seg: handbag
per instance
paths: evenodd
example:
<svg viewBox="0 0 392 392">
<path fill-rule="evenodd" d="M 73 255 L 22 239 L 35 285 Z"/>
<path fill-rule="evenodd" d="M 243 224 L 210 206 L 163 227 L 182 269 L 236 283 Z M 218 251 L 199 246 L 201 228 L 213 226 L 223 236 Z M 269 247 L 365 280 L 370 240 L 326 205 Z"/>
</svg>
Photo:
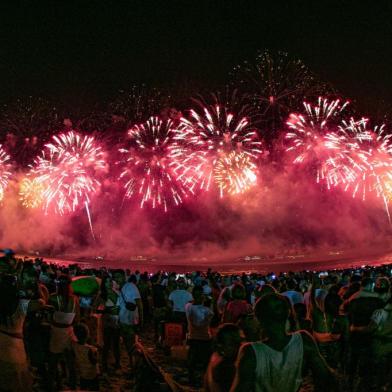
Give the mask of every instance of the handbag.
<svg viewBox="0 0 392 392">
<path fill-rule="evenodd" d="M 122 290 L 121 288 L 120 292 L 123 300 L 125 304 L 125 308 L 129 311 L 135 311 L 137 307 L 135 303 L 126 301 L 126 300 L 123 294 Z"/>
</svg>

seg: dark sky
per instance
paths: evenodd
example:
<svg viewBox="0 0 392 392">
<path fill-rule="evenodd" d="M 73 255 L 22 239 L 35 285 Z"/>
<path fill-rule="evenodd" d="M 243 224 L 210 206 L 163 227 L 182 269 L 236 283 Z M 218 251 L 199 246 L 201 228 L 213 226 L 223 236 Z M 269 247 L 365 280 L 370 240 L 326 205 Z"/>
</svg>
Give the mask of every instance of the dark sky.
<svg viewBox="0 0 392 392">
<path fill-rule="evenodd" d="M 258 49 L 284 50 L 300 57 L 313 70 L 348 95 L 359 100 L 376 102 L 379 97 L 389 99 L 392 95 L 392 3 L 388 1 L 278 1 L 274 0 L 266 1 L 158 1 L 54 1 L 48 2 L 36 0 L 28 2 L 10 2 L 1 5 L 0 42 L 0 97 L 4 99 L 27 94 L 65 97 L 80 96 L 104 98 L 133 82 L 145 82 L 158 85 L 181 83 L 187 80 L 201 84 L 214 86 L 225 81 L 228 73 L 234 65 L 245 59 L 252 59 Z"/>
</svg>

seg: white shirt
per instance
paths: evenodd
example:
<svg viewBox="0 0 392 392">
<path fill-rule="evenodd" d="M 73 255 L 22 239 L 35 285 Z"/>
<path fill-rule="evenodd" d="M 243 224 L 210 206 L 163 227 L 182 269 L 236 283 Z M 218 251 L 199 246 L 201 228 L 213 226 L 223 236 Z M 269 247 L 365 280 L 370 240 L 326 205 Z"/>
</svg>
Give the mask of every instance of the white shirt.
<svg viewBox="0 0 392 392">
<path fill-rule="evenodd" d="M 173 302 L 173 311 L 180 312 L 185 312 L 185 305 L 189 302 L 193 300 L 192 294 L 189 292 L 185 290 L 181 289 L 177 289 L 177 290 L 172 291 L 169 296 L 169 300 Z"/>
<path fill-rule="evenodd" d="M 205 340 L 210 340 L 209 325 L 211 320 L 213 316 L 213 313 L 211 309 L 203 305 L 195 305 L 191 303 L 187 303 L 185 307 L 186 314 L 188 325 L 189 337 L 190 339 Z"/>
<path fill-rule="evenodd" d="M 324 289 L 318 288 L 316 289 L 315 290 L 315 299 L 318 304 L 324 303 L 323 302 L 325 298 L 328 293 L 328 291 Z M 310 296 L 311 292 L 309 291 L 307 291 L 304 295 L 304 302 L 307 307 L 309 307 L 310 303 Z"/>
<path fill-rule="evenodd" d="M 289 343 L 280 352 L 261 342 L 257 342 L 251 343 L 256 359 L 256 367 L 255 371 L 256 377 L 254 390 L 257 392 L 295 392 L 299 390 L 302 382 L 302 369 L 304 350 L 302 336 L 300 332 L 296 332 L 291 335 Z"/>
<path fill-rule="evenodd" d="M 292 290 L 290 290 L 283 293 L 281 294 L 287 297 L 290 301 L 292 305 L 294 305 L 298 303 L 304 303 L 304 299 L 303 295 L 299 292 Z"/>
<path fill-rule="evenodd" d="M 117 302 L 117 306 L 119 306 L 119 319 L 120 323 L 130 325 L 135 325 L 139 324 L 139 315 L 138 308 L 134 311 L 130 311 L 126 309 L 125 302 L 131 302 L 136 304 L 136 300 L 141 298 L 139 291 L 136 285 L 132 283 L 128 282 L 122 288 L 119 294 Z"/>
<path fill-rule="evenodd" d="M 377 325 L 377 327 L 382 328 L 383 324 L 385 324 L 388 320 L 389 315 L 392 310 L 392 304 L 388 304 L 382 309 L 378 309 L 374 311 L 372 316 L 371 318 L 373 322 Z"/>
</svg>

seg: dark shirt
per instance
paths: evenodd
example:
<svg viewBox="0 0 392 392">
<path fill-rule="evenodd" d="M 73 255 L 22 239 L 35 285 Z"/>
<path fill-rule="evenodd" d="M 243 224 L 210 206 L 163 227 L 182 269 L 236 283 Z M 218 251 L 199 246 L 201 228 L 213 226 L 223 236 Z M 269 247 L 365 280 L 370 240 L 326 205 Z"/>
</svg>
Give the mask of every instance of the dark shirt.
<svg viewBox="0 0 392 392">
<path fill-rule="evenodd" d="M 350 301 L 348 305 L 348 313 L 350 324 L 358 327 L 367 326 L 369 323 L 372 315 L 374 311 L 378 309 L 383 308 L 385 304 L 380 298 L 374 297 L 359 297 L 361 298 L 356 298 Z"/>
<path fill-rule="evenodd" d="M 152 294 L 153 306 L 156 308 L 161 308 L 166 306 L 165 289 L 162 285 L 158 284 L 154 284 L 152 287 Z"/>
</svg>

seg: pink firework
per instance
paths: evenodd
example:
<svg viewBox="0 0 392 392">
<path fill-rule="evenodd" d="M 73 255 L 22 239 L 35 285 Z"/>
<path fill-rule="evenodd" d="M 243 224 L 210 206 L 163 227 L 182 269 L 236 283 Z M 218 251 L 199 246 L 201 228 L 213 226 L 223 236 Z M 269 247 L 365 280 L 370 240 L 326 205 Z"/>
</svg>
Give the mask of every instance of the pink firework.
<svg viewBox="0 0 392 392">
<path fill-rule="evenodd" d="M 326 173 L 326 163 L 337 152 L 338 148 L 331 148 L 332 144 L 340 141 L 339 123 L 341 119 L 341 115 L 348 103 L 340 104 L 340 100 L 330 100 L 319 97 L 317 105 L 313 106 L 308 103 L 304 102 L 305 114 L 300 114 L 292 113 L 287 122 L 290 131 L 286 133 L 285 138 L 289 145 L 286 151 L 291 152 L 295 155 L 293 162 L 295 164 L 305 164 L 309 166 L 311 170 L 315 172 L 317 183 L 325 179 L 329 184 L 336 181 L 336 177 L 330 173 Z"/>
<path fill-rule="evenodd" d="M 357 139 L 357 135 L 363 127 L 366 127 L 366 121 L 362 119 L 358 121 L 352 118 L 348 121 L 342 120 L 336 131 L 329 132 L 323 136 L 323 146 L 325 150 L 324 161 L 321 161 L 319 171 L 320 175 L 326 182 L 329 189 L 332 186 L 342 185 L 347 189 L 357 180 L 359 172 L 363 172 L 363 165 L 359 157 L 361 149 Z"/>
<path fill-rule="evenodd" d="M 10 157 L 4 150 L 0 144 L 0 201 L 3 200 L 5 191 L 8 185 L 10 177 L 11 177 L 11 168 Z"/>
<path fill-rule="evenodd" d="M 38 182 L 43 184 L 44 188 L 43 194 L 44 202 L 44 207 L 46 211 L 52 208 L 56 212 L 60 214 L 75 211 L 79 205 L 84 205 L 89 215 L 87 206 L 90 202 L 90 197 L 100 188 L 100 183 L 97 177 L 105 170 L 105 165 L 104 154 L 101 147 L 97 146 L 93 137 L 87 136 L 83 136 L 71 130 L 70 132 L 53 137 L 53 141 L 45 146 L 41 156 L 36 157 L 32 171 Z"/>
<path fill-rule="evenodd" d="M 339 130 L 336 132 L 330 132 L 323 137 L 324 148 L 326 149 L 325 160 L 321 162 L 318 171 L 318 178 L 324 179 L 329 190 L 333 185 L 334 186 L 342 185 L 346 187 L 350 186 L 356 179 L 360 168 L 356 159 L 359 148 L 358 143 L 353 139 L 351 135 L 344 131 L 343 127 L 339 126 Z"/>
<path fill-rule="evenodd" d="M 176 142 L 181 147 L 176 155 L 176 171 L 181 173 L 183 171 L 186 175 L 186 182 L 198 187 L 203 190 L 209 190 L 214 177 L 214 169 L 219 159 L 233 152 L 242 154 L 248 158 L 250 162 L 254 164 L 262 152 L 261 147 L 262 144 L 259 138 L 256 130 L 250 123 L 248 118 L 231 112 L 226 106 L 218 104 L 212 105 L 204 105 L 201 101 L 197 101 L 197 108 L 191 110 L 188 117 L 181 120 L 181 131 L 176 137 Z"/>
<path fill-rule="evenodd" d="M 176 128 L 171 120 L 163 121 L 156 117 L 151 117 L 149 120 L 142 124 L 134 126 L 128 133 L 134 146 L 128 149 L 123 148 L 119 150 L 122 155 L 122 160 L 117 163 L 122 164 L 123 168 L 120 178 L 125 180 L 125 197 L 129 198 L 134 197 L 140 197 L 140 207 L 143 208 L 146 204 L 150 204 L 153 208 L 162 207 L 166 213 L 170 204 L 179 205 L 187 194 L 188 189 L 178 177 L 173 168 L 173 154 L 178 153 L 178 147 L 175 142 L 175 136 L 179 134 L 179 130 Z"/>
<path fill-rule="evenodd" d="M 368 119 L 363 119 L 357 122 L 351 121 L 346 127 L 346 132 L 350 132 L 351 134 L 354 154 L 352 154 L 354 166 L 357 174 L 349 186 L 352 189 L 354 198 L 358 193 L 365 201 L 367 193 L 371 192 L 382 198 L 386 203 L 387 195 L 386 183 L 390 183 L 392 179 L 392 135 L 386 134 L 384 125 L 376 126 L 372 129 L 368 129 Z"/>
</svg>

